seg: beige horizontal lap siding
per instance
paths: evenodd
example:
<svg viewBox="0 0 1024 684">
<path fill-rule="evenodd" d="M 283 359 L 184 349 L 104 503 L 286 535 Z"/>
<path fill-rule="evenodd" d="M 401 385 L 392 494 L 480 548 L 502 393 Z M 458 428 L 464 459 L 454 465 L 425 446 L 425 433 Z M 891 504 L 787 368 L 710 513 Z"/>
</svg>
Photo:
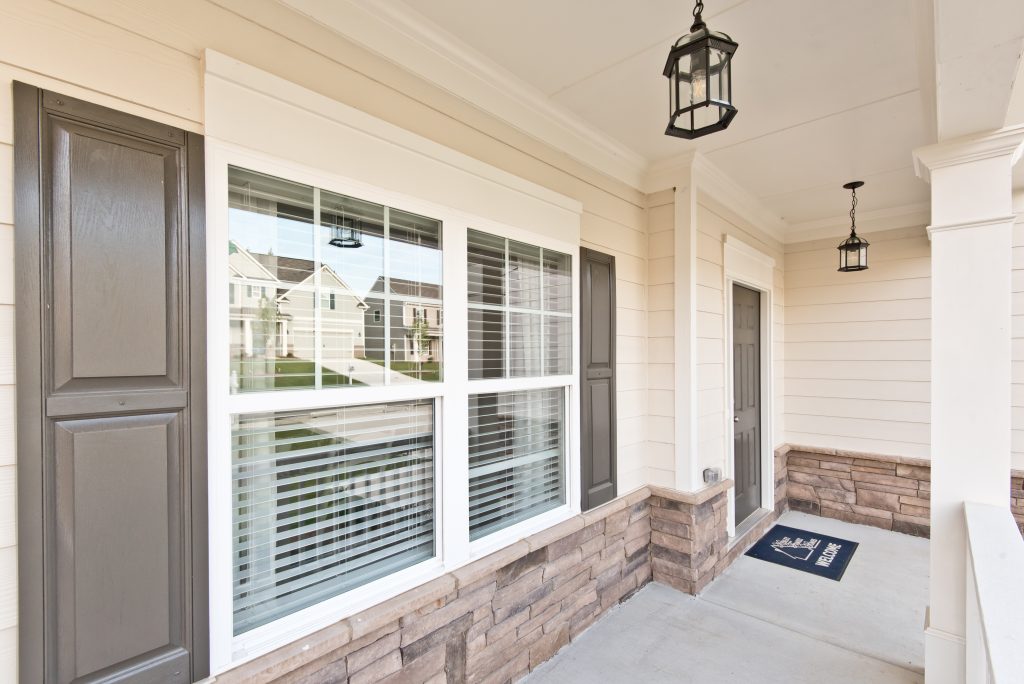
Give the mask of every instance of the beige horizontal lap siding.
<svg viewBox="0 0 1024 684">
<path fill-rule="evenodd" d="M 774 259 L 772 312 L 773 364 L 772 368 L 774 437 L 777 444 L 782 442 L 782 391 L 784 384 L 782 360 L 784 356 L 785 276 L 783 269 L 783 251 L 780 243 L 709 198 L 701 197 L 698 207 L 697 224 L 697 368 L 698 390 L 697 397 L 698 471 L 712 466 L 729 472 L 727 440 L 731 439 L 731 432 L 726 430 L 727 398 L 728 364 L 732 358 L 725 346 L 728 321 L 725 310 L 725 294 L 724 237 L 728 235 Z"/>
<path fill-rule="evenodd" d="M 617 424 L 618 492 L 630 491 L 645 483 L 647 416 L 646 364 L 647 354 L 646 319 L 647 236 L 645 224 L 635 228 L 584 211 L 582 222 L 582 246 L 616 256 L 616 294 Z"/>
<path fill-rule="evenodd" d="M 923 226 L 864 235 L 871 243 L 868 271 L 838 273 L 837 238 L 791 244 L 786 247 L 785 415 L 786 441 L 796 444 L 925 458 L 929 457 L 930 429 L 930 245 Z"/>
<path fill-rule="evenodd" d="M 1011 422 L 1011 450 L 1012 466 L 1017 469 L 1024 469 L 1024 212 L 1024 192 L 1018 192 L 1015 197 L 1015 209 L 1019 214 L 1013 229 L 1012 280 L 1012 301 L 1011 305 L 1012 319 Z"/>
<path fill-rule="evenodd" d="M 642 193 L 587 167 L 445 91 L 434 86 L 272 0 L 182 0 L 170 3 L 117 0 L 10 0 L 0 4 L 0 169 L 0 596 L 0 681 L 16 680 L 16 594 L 13 309 L 12 125 L 11 81 L 18 80 L 190 130 L 202 132 L 202 50 L 212 48 L 582 202 L 582 243 L 617 257 L 619 334 L 618 345 L 619 466 L 620 492 L 632 489 L 647 477 L 647 459 L 644 449 L 647 379 L 646 355 L 647 199 Z"/>
<path fill-rule="evenodd" d="M 647 298 L 648 320 L 647 330 L 648 340 L 647 372 L 648 406 L 646 449 L 647 482 L 672 488 L 675 484 L 674 367 L 674 192 L 668 189 L 650 195 L 648 199 L 648 283 Z"/>
</svg>

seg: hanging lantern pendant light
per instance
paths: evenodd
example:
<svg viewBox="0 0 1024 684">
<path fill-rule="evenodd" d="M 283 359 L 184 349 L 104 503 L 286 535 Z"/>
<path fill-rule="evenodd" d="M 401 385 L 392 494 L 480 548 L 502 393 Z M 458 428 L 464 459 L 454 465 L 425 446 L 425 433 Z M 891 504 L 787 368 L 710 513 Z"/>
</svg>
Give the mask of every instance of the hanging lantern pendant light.
<svg viewBox="0 0 1024 684">
<path fill-rule="evenodd" d="M 851 221 L 851 232 L 849 237 L 838 246 L 839 254 L 839 266 L 838 271 L 843 272 L 859 271 L 868 269 L 867 250 L 870 243 L 856 235 L 855 212 L 858 202 L 856 195 L 856 189 L 864 185 L 864 181 L 853 181 L 843 185 L 844 189 L 850 190 L 852 195 L 850 215 Z"/>
<path fill-rule="evenodd" d="M 693 139 L 727 128 L 738 111 L 732 103 L 731 59 L 738 46 L 727 34 L 710 31 L 702 19 L 703 1 L 697 0 L 693 13 L 694 20 L 689 33 L 681 37 L 672 47 L 663 73 L 669 80 L 670 118 L 665 135 Z"/>
</svg>

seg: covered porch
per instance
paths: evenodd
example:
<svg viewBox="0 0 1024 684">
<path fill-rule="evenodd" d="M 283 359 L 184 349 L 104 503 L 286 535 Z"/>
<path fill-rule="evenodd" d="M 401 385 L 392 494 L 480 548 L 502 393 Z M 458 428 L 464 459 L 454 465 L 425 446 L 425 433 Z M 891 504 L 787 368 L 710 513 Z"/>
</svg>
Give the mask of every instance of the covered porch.
<svg viewBox="0 0 1024 684">
<path fill-rule="evenodd" d="M 740 557 L 708 589 L 694 598 L 656 582 L 644 587 L 524 680 L 532 684 L 641 681 L 650 683 L 752 681 L 774 683 L 812 684 L 825 678 L 836 683 L 915 683 L 924 681 L 924 640 L 922 630 L 928 591 L 928 543 L 925 539 L 790 511 L 779 518 L 779 524 L 858 542 L 859 550 L 839 583 L 745 556 Z"/>
<path fill-rule="evenodd" d="M 3 0 L 0 24 L 0 682 L 475 684 L 674 681 L 1015 683 L 1024 667 L 1024 2 L 932 0 L 634 2 L 434 0 Z M 820 577 L 746 555 L 777 524 L 858 544 L 842 579 Z M 704 58 L 690 55 L 684 35 L 707 43 Z M 702 129 L 689 112 L 718 110 Z M 729 59 L 712 66 L 711 44 Z"/>
</svg>

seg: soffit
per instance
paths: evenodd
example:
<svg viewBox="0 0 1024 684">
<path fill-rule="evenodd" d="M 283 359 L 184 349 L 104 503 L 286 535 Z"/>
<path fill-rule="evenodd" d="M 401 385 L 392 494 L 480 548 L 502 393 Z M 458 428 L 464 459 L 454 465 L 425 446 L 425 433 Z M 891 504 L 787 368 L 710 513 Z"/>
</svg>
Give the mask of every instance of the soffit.
<svg viewBox="0 0 1024 684">
<path fill-rule="evenodd" d="M 731 129 L 694 142 L 663 136 L 667 105 L 666 80 L 660 75 L 670 44 L 689 28 L 691 7 L 678 1 L 652 0 L 642 3 L 597 3 L 587 0 L 497 2 L 493 0 L 347 0 L 332 4 L 327 0 L 281 0 L 359 42 L 336 8 L 346 3 L 401 27 L 406 45 L 416 41 L 478 73 L 491 75 L 491 85 L 534 103 L 574 129 L 574 145 L 584 139 L 595 148 L 604 146 L 631 171 L 618 176 L 614 160 L 600 169 L 636 186 L 636 163 L 658 167 L 698 150 L 744 187 L 771 212 L 789 224 L 807 224 L 845 215 L 848 196 L 841 183 L 857 177 L 869 183 L 862 192 L 862 210 L 895 213 L 902 207 L 917 207 L 928 201 L 928 186 L 914 175 L 911 150 L 935 139 L 930 14 L 923 17 L 915 0 L 862 0 L 857 2 L 710 0 L 704 15 L 711 28 L 731 34 L 740 44 L 735 63 L 735 91 L 740 112 Z M 362 44 L 393 59 L 401 52 L 376 38 Z M 429 79 L 439 70 L 420 67 L 421 61 L 407 59 L 403 65 Z M 461 94 L 474 104 L 485 101 L 468 90 Z M 521 120 L 512 122 L 530 133 L 530 127 Z M 491 113 L 514 118 L 508 109 Z M 454 91 L 459 86 L 447 80 L 445 87 Z"/>
</svg>

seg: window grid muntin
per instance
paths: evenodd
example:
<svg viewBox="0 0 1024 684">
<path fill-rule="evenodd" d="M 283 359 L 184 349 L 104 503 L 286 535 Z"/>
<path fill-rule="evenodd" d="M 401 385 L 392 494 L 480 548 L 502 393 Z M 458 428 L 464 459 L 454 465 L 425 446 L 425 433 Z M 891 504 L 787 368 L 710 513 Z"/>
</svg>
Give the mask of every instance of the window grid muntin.
<svg viewBox="0 0 1024 684">
<path fill-rule="evenodd" d="M 572 325 L 566 350 L 568 371 L 564 372 L 548 372 L 550 352 L 554 352 L 556 359 L 560 360 L 558 346 L 550 350 L 545 343 L 546 317 L 574 319 L 572 303 L 573 271 L 572 255 L 561 251 L 469 227 L 467 238 L 467 274 L 470 255 L 469 248 L 473 243 L 474 234 L 481 237 L 476 244 L 485 245 L 487 240 L 500 241 L 503 246 L 503 269 L 501 294 L 502 304 L 488 304 L 472 300 L 474 293 L 467 289 L 467 310 L 488 311 L 502 314 L 503 347 L 502 351 L 503 361 L 502 373 L 500 377 L 475 376 L 470 368 L 470 382 L 531 377 L 554 377 L 570 374 L 573 362 L 573 344 Z M 512 243 L 538 250 L 538 308 L 513 306 L 509 304 L 511 288 L 510 282 Z M 540 353 L 538 364 L 540 372 L 513 374 L 512 353 L 512 314 L 536 316 L 540 319 L 539 347 Z M 569 306 L 567 312 L 548 308 L 546 267 L 545 253 L 557 255 L 568 260 L 564 275 L 568 282 Z M 480 297 L 486 297 L 482 279 Z M 471 344 L 473 339 L 467 339 L 467 344 Z M 481 349 L 484 343 L 481 336 Z"/>
<path fill-rule="evenodd" d="M 443 258 L 444 240 L 444 221 L 419 213 L 402 209 L 342 192 L 325 191 L 343 199 L 380 206 L 383 211 L 383 245 L 382 262 L 381 323 L 384 330 L 382 377 L 379 382 L 366 383 L 370 386 L 393 386 L 392 373 L 397 372 L 421 382 L 440 383 L 444 381 L 444 285 L 445 271 Z M 434 298 L 419 294 L 401 295 L 392 292 L 390 214 L 392 209 L 413 217 L 418 217 L 437 224 L 437 247 L 439 266 L 437 287 L 440 297 Z M 233 171 L 244 179 L 247 174 L 262 177 L 285 186 L 307 187 L 312 191 L 311 210 L 313 289 L 311 294 L 313 312 L 313 382 L 308 386 L 267 389 L 263 388 L 241 390 L 239 385 L 230 384 L 230 394 L 252 394 L 300 391 L 304 389 L 324 389 L 323 351 L 324 345 L 322 271 L 326 263 L 323 258 L 324 230 L 331 227 L 323 223 L 323 190 L 318 184 L 293 181 L 285 177 L 230 163 L 227 168 L 229 179 Z M 391 357 L 392 319 L 390 312 L 394 301 L 434 306 L 438 309 L 438 355 L 437 380 L 423 380 L 424 371 L 421 367 L 408 372 L 394 371 Z M 259 194 L 270 200 L 290 200 L 288 196 L 264 192 Z M 269 378 L 274 382 L 288 374 L 278 376 L 276 372 Z M 302 281 L 288 282 L 297 290 Z M 230 215 L 227 239 L 231 240 Z M 274 301 L 279 296 L 275 290 L 272 294 Z M 241 282 L 249 280 L 244 277 L 235 279 Z M 231 184 L 229 180 L 229 208 Z M 260 285 L 248 285 L 262 289 Z M 419 374 L 412 377 L 411 371 Z M 250 187 L 246 192 L 253 193 Z"/>
</svg>

